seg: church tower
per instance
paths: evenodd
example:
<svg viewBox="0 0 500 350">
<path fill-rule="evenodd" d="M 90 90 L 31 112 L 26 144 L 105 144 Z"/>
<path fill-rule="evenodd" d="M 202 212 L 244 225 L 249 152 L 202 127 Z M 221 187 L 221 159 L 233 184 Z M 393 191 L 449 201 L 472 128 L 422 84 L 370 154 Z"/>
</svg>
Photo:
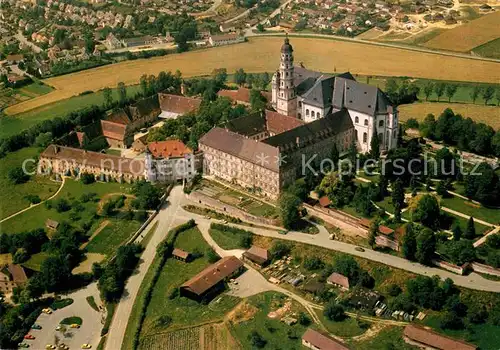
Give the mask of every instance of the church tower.
<svg viewBox="0 0 500 350">
<path fill-rule="evenodd" d="M 274 107 L 278 113 L 295 117 L 297 108 L 297 100 L 295 92 L 294 80 L 293 53 L 293 48 L 289 41 L 288 37 L 286 37 L 284 43 L 281 48 L 280 65 L 278 71 L 273 75 L 272 84 L 272 101 Z"/>
</svg>

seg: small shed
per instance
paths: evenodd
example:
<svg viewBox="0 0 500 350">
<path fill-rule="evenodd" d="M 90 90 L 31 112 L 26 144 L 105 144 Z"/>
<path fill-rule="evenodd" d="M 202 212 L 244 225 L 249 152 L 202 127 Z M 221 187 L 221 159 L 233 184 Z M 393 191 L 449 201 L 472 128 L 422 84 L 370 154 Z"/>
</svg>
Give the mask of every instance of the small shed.
<svg viewBox="0 0 500 350">
<path fill-rule="evenodd" d="M 60 223 L 56 221 L 51 219 L 47 219 L 45 224 L 46 228 L 53 230 L 56 230 L 58 228 L 59 224 Z"/>
<path fill-rule="evenodd" d="M 262 267 L 269 263 L 269 254 L 268 250 L 257 246 L 253 246 L 241 255 L 244 260 Z"/>
<path fill-rule="evenodd" d="M 174 248 L 172 252 L 172 257 L 176 259 L 184 262 L 188 262 L 190 261 L 192 257 L 190 253 L 180 249 L 176 248 Z"/>
<path fill-rule="evenodd" d="M 344 276 L 344 275 L 334 272 L 328 277 L 327 282 L 329 284 L 335 285 L 343 289 L 348 290 L 350 286 L 348 277 Z"/>
</svg>

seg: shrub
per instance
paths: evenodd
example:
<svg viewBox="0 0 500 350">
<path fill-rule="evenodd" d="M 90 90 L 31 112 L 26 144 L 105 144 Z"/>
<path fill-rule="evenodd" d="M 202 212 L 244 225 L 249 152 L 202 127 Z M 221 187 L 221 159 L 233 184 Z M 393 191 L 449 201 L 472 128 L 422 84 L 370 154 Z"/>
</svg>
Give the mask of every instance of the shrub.
<svg viewBox="0 0 500 350">
<path fill-rule="evenodd" d="M 253 347 L 259 348 L 263 348 L 266 346 L 267 342 L 256 330 L 253 330 L 248 336 L 248 338 Z"/>
<path fill-rule="evenodd" d="M 8 179 L 14 184 L 21 184 L 27 182 L 29 179 L 29 177 L 24 171 L 21 167 L 16 167 L 11 169 L 10 169 L 8 173 Z"/>
<path fill-rule="evenodd" d="M 299 324 L 300 324 L 304 326 L 309 326 L 311 324 L 311 320 L 308 315 L 304 312 L 300 312 L 298 316 L 298 320 Z"/>
<path fill-rule="evenodd" d="M 95 176 L 93 174 L 87 173 L 81 173 L 80 178 L 83 184 L 90 184 L 95 182 Z"/>
<path fill-rule="evenodd" d="M 338 322 L 344 320 L 346 316 L 345 317 L 345 312 L 343 307 L 335 302 L 331 301 L 333 302 L 328 303 L 325 308 L 324 310 L 324 314 L 326 318 L 332 321 Z"/>
<path fill-rule="evenodd" d="M 147 212 L 142 210 L 140 210 L 135 212 L 134 213 L 134 220 L 141 222 L 146 220 L 148 215 L 147 216 Z"/>
<path fill-rule="evenodd" d="M 220 256 L 217 254 L 213 248 L 207 248 L 205 255 L 206 255 L 208 260 L 210 263 L 214 263 L 220 260 Z"/>
<path fill-rule="evenodd" d="M 402 293 L 402 290 L 398 285 L 394 284 L 390 284 L 388 288 L 388 294 L 393 297 L 395 297 Z"/>
<path fill-rule="evenodd" d="M 60 212 L 65 212 L 71 209 L 70 203 L 66 200 L 67 199 L 62 198 L 56 201 L 55 200 L 54 206 L 57 212 L 62 213 Z"/>
<path fill-rule="evenodd" d="M 26 201 L 27 200 L 32 204 L 37 204 L 41 202 L 41 200 L 39 196 L 37 195 L 30 195 L 32 194 L 25 196 Z"/>
</svg>

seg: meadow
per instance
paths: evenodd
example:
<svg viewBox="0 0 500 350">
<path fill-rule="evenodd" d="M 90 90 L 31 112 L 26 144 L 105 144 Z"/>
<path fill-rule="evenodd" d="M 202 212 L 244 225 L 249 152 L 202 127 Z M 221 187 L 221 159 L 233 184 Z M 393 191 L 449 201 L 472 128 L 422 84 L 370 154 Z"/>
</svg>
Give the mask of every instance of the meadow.
<svg viewBox="0 0 500 350">
<path fill-rule="evenodd" d="M 104 101 L 103 91 L 96 92 L 68 98 L 52 103 L 21 113 L 14 115 L 0 116 L 0 138 L 9 136 L 17 133 L 21 130 L 26 129 L 39 122 L 46 120 L 64 116 L 74 111 L 95 105 L 102 105 Z M 134 96 L 141 88 L 137 85 L 133 85 L 127 87 L 127 95 Z M 6 113 L 12 110 L 16 111 L 19 105 L 14 105 L 6 109 Z M 117 89 L 113 89 L 113 99 L 118 100 L 118 94 Z"/>
<path fill-rule="evenodd" d="M 35 195 L 39 196 L 41 200 L 45 200 L 55 194 L 60 186 L 59 182 L 51 181 L 49 177 L 34 175 L 26 182 L 21 184 L 13 184 L 8 177 L 9 172 L 13 169 L 22 166 L 25 159 L 36 159 L 40 153 L 40 149 L 32 147 L 30 148 L 24 148 L 18 151 L 7 154 L 5 157 L 0 159 L 0 186 L 3 190 L 0 193 L 0 219 L 5 218 L 21 210 L 30 206 L 30 201 L 25 197 L 28 195 Z M 35 163 L 29 163 L 26 170 L 33 171 L 35 167 Z"/>
<path fill-rule="evenodd" d="M 120 81 L 128 85 L 137 84 L 143 74 L 156 75 L 161 71 L 180 71 L 184 77 L 202 76 L 209 74 L 216 68 L 226 67 L 229 73 L 241 67 L 249 72 L 274 72 L 279 64 L 280 47 L 283 41 L 280 37 L 250 38 L 246 43 L 192 51 L 185 53 L 123 62 L 47 79 L 43 82 L 53 87 L 55 91 L 7 108 L 6 113 L 11 115 L 27 111 L 44 105 L 62 100 L 89 90 L 96 91 L 108 86 L 116 86 Z M 443 80 L 490 82 L 497 82 L 500 77 L 497 67 L 498 63 L 430 53 L 418 52 L 403 49 L 337 40 L 317 38 L 294 37 L 291 41 L 295 52 L 295 62 L 304 64 L 308 68 L 325 72 L 335 72 L 350 71 L 357 74 L 387 76 L 407 76 Z M 371 58 L 368 65 L 366 57 Z"/>
<path fill-rule="evenodd" d="M 425 43 L 425 46 L 429 48 L 453 51 L 462 52 L 468 52 L 479 46 L 497 38 L 500 37 L 500 11 L 495 11 L 494 13 L 488 14 L 452 29 L 446 31 Z"/>
<path fill-rule="evenodd" d="M 422 122 L 429 113 L 433 114 L 437 117 L 447 108 L 451 108 L 455 114 L 460 114 L 465 117 L 469 117 L 477 122 L 481 122 L 491 126 L 496 130 L 500 129 L 500 108 L 497 106 L 488 106 L 476 104 L 449 103 L 447 102 L 423 102 L 398 106 L 400 121 L 405 121 L 410 118 L 414 118 Z"/>
<path fill-rule="evenodd" d="M 472 51 L 476 54 L 483 57 L 489 57 L 493 58 L 500 59 L 500 38 L 497 38 L 473 49 Z"/>
</svg>

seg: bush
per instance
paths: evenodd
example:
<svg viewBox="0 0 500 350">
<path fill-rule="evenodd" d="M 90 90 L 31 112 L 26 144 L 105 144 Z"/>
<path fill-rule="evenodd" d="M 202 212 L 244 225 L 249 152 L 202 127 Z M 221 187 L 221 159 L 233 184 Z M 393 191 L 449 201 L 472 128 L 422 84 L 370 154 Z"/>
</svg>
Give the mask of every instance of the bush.
<svg viewBox="0 0 500 350">
<path fill-rule="evenodd" d="M 70 204 L 66 199 L 62 198 L 56 201 L 55 200 L 54 206 L 56 210 L 58 213 L 65 212 L 71 209 L 71 205 Z"/>
<path fill-rule="evenodd" d="M 273 259 L 279 259 L 289 254 L 291 250 L 291 246 L 283 242 L 275 242 L 271 248 L 270 253 Z"/>
<path fill-rule="evenodd" d="M 98 198 L 96 193 L 92 192 L 88 192 L 81 195 L 80 200 L 81 202 L 85 203 L 93 201 L 98 201 L 99 198 Z"/>
<path fill-rule="evenodd" d="M 395 297 L 402 293 L 402 290 L 398 285 L 394 284 L 389 285 L 389 286 L 387 291 L 390 296 Z"/>
<path fill-rule="evenodd" d="M 140 210 L 134 212 L 134 220 L 141 222 L 145 221 L 146 220 L 148 215 L 146 211 Z"/>
<path fill-rule="evenodd" d="M 26 201 L 27 200 L 32 204 L 37 204 L 41 202 L 41 200 L 39 196 L 37 195 L 30 195 L 32 194 L 25 196 Z"/>
<path fill-rule="evenodd" d="M 30 177 L 27 175 L 21 167 L 16 167 L 11 169 L 10 169 L 8 173 L 8 179 L 14 184 L 20 184 L 24 183 L 28 181 Z"/>
<path fill-rule="evenodd" d="M 83 184 L 90 184 L 95 182 L 95 178 L 94 174 L 86 173 L 82 173 L 80 176 L 80 178 Z"/>
<path fill-rule="evenodd" d="M 65 298 L 67 299 L 62 299 L 56 300 L 52 303 L 50 307 L 54 310 L 62 309 L 63 308 L 70 305 L 74 302 L 73 299 L 69 298 Z M 72 322 L 75 323 L 77 322 Z"/>
<path fill-rule="evenodd" d="M 211 263 L 214 263 L 220 260 L 220 256 L 217 254 L 213 248 L 207 248 L 205 255 L 207 256 L 207 260 Z"/>
<path fill-rule="evenodd" d="M 315 256 L 311 257 L 306 257 L 304 260 L 304 268 L 305 268 L 310 271 L 322 269 L 324 266 L 324 262 L 323 264 L 322 260 Z"/>
<path fill-rule="evenodd" d="M 346 316 L 345 313 L 344 309 L 341 305 L 336 303 L 336 302 L 331 301 L 333 302 L 328 303 L 325 308 L 324 311 L 324 316 L 328 319 L 332 321 L 338 322 L 344 320 Z"/>
<path fill-rule="evenodd" d="M 304 312 L 300 312 L 298 316 L 298 320 L 299 324 L 305 326 L 309 326 L 311 324 L 311 320 L 308 315 Z"/>
<path fill-rule="evenodd" d="M 248 338 L 253 347 L 259 348 L 263 348 L 266 346 L 267 342 L 256 330 L 253 330 L 248 336 Z"/>
</svg>

